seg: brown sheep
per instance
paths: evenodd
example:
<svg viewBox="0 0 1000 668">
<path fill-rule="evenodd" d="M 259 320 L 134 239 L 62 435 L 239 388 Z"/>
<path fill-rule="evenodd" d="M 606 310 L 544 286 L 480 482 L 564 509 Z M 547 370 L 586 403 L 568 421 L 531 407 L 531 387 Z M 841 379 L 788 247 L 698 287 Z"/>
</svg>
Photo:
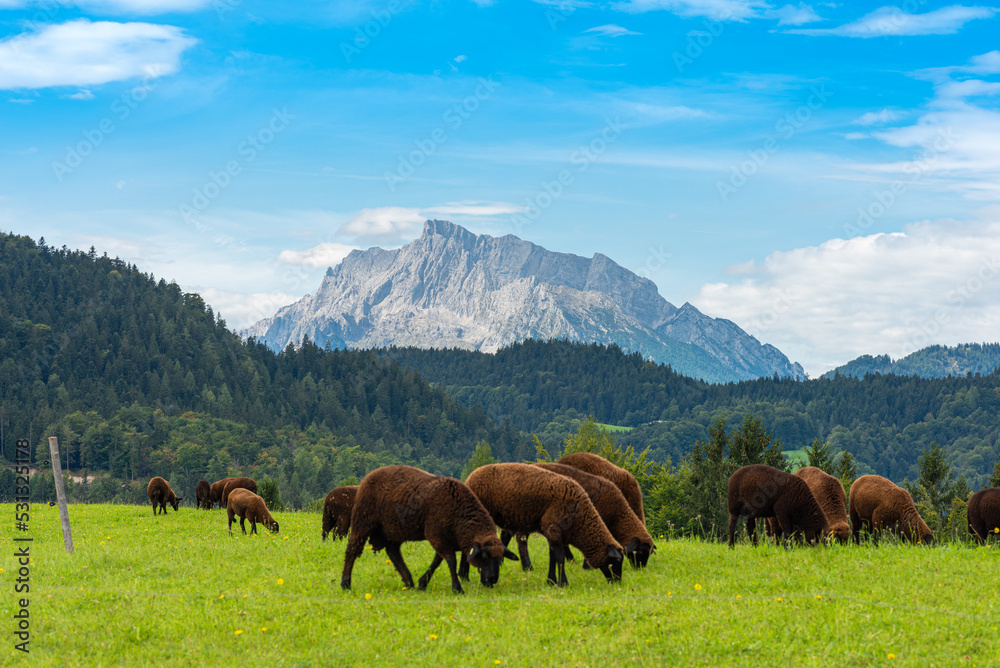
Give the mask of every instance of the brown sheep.
<svg viewBox="0 0 1000 668">
<path fill-rule="evenodd" d="M 735 529 L 740 516 L 747 516 L 747 531 L 754 545 L 757 545 L 756 528 L 756 519 L 773 517 L 777 520 L 779 531 L 778 539 L 790 537 L 795 530 L 801 531 L 809 544 L 816 543 L 829 529 L 824 513 L 804 480 L 773 467 L 758 464 L 745 466 L 733 473 L 728 482 L 727 504 L 729 515 L 728 530 L 729 546 L 733 547 L 735 543 Z"/>
<path fill-rule="evenodd" d="M 228 496 L 236 489 L 246 489 L 255 493 L 257 492 L 257 484 L 252 478 L 246 477 L 236 477 L 228 480 L 224 486 L 221 501 L 223 507 L 228 507 Z"/>
<path fill-rule="evenodd" d="M 197 483 L 195 490 L 195 495 L 197 506 L 200 509 L 210 510 L 212 507 L 212 503 L 210 490 L 211 486 L 206 480 L 202 480 Z"/>
<path fill-rule="evenodd" d="M 969 532 L 981 544 L 985 543 L 987 535 L 997 533 L 996 529 L 1000 528 L 1000 488 L 986 488 L 977 492 L 969 499 L 967 511 L 968 527 Z"/>
<path fill-rule="evenodd" d="M 558 463 L 568 465 L 591 474 L 599 476 L 609 480 L 617 486 L 640 521 L 645 525 L 645 519 L 642 492 L 638 483 L 632 473 L 618 466 L 595 454 L 584 452 L 577 452 L 561 458 Z"/>
<path fill-rule="evenodd" d="M 616 540 L 625 547 L 625 554 L 634 568 L 640 568 L 645 566 L 651 553 L 656 549 L 653 541 L 644 524 L 638 518 L 617 486 L 606 478 L 591 474 L 571 466 L 557 463 L 537 462 L 536 466 L 572 479 L 582 486 L 607 527 Z"/>
<path fill-rule="evenodd" d="M 322 540 L 326 540 L 328 534 L 332 531 L 337 539 L 347 536 L 350 528 L 351 515 L 358 489 L 358 485 L 338 487 L 329 492 L 325 498 L 322 516 Z"/>
<path fill-rule="evenodd" d="M 237 488 L 229 494 L 227 505 L 229 531 L 232 535 L 232 527 L 235 517 L 239 516 L 241 529 L 246 536 L 245 522 L 248 518 L 251 523 L 251 534 L 256 534 L 257 523 L 260 523 L 273 533 L 279 533 L 279 525 L 270 514 L 262 497 L 245 488 Z"/>
<path fill-rule="evenodd" d="M 843 486 L 839 479 L 816 467 L 808 466 L 799 469 L 795 474 L 806 482 L 824 513 L 828 522 L 830 534 L 839 542 L 843 544 L 847 543 L 851 535 L 851 531 L 848 521 L 846 497 Z"/>
<path fill-rule="evenodd" d="M 932 532 L 917 511 L 909 492 L 883 477 L 875 475 L 863 475 L 851 485 L 849 500 L 852 531 L 856 543 L 860 543 L 860 531 L 864 523 L 876 542 L 882 530 L 886 529 L 899 534 L 905 539 L 915 543 L 921 541 L 927 544 L 933 544 Z"/>
<path fill-rule="evenodd" d="M 349 590 L 354 562 L 363 551 L 365 542 L 369 541 L 374 551 L 384 549 L 401 577 L 405 587 L 414 587 L 412 576 L 401 555 L 400 547 L 403 542 L 427 540 L 436 553 L 427 571 L 420 577 L 418 589 L 424 590 L 443 559 L 448 564 L 453 592 L 464 593 L 458 578 L 455 552 L 459 552 L 480 570 L 481 584 L 490 588 L 499 580 L 499 569 L 504 557 L 516 560 L 516 555 L 506 549 L 497 537 L 495 524 L 483 505 L 465 484 L 452 478 L 436 476 L 410 466 L 387 466 L 372 471 L 362 480 L 355 497 L 341 583 L 342 589 Z"/>
<path fill-rule="evenodd" d="M 177 497 L 170 487 L 169 483 L 161 477 L 158 476 L 151 479 L 147 486 L 147 494 L 149 499 L 153 506 L 154 516 L 158 513 L 158 507 L 166 515 L 166 504 L 170 503 L 174 510 L 178 511 L 178 503 L 183 500 L 183 497 Z"/>
<path fill-rule="evenodd" d="M 228 477 L 211 484 L 210 489 L 210 499 L 213 504 L 218 504 L 222 508 L 226 507 L 222 501 L 224 488 L 227 483 L 236 478 Z"/>
<path fill-rule="evenodd" d="M 562 586 L 568 585 L 565 573 L 565 546 L 572 544 L 579 548 L 590 565 L 601 570 L 609 582 L 620 580 L 623 557 L 622 548 L 605 525 L 583 487 L 573 480 L 532 465 L 516 463 L 482 465 L 471 473 L 466 482 L 469 487 L 483 503 L 498 526 L 516 535 L 540 532 L 549 542 L 549 561 L 548 582 Z"/>
</svg>

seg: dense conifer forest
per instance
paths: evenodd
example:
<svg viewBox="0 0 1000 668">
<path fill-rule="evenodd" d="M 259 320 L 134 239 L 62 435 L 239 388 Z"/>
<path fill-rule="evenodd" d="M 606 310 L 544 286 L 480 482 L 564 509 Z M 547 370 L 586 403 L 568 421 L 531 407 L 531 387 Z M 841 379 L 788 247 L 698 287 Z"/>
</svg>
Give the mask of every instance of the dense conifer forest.
<svg viewBox="0 0 1000 668">
<path fill-rule="evenodd" d="M 2 234 L 0 248 L 0 455 L 11 461 L 15 438 L 31 438 L 39 462 L 47 458 L 46 435 L 58 436 L 64 465 L 79 482 L 71 484 L 71 499 L 145 502 L 145 481 L 159 474 L 190 496 L 197 480 L 244 474 L 275 481 L 286 507 L 314 507 L 331 487 L 357 480 L 376 466 L 406 462 L 437 473 L 458 475 L 475 461 L 532 461 L 539 452 L 590 447 L 641 465 L 647 493 L 666 497 L 661 525 L 684 523 L 675 492 L 688 499 L 713 442 L 725 454 L 728 440 L 750 429 L 770 454 L 783 451 L 805 462 L 804 448 L 821 445 L 834 462 L 849 454 L 851 475 L 874 472 L 900 482 L 920 477 L 920 458 L 933 449 L 973 490 L 985 484 L 997 461 L 1000 430 L 1000 375 L 994 373 L 927 378 L 875 373 L 801 381 L 773 378 L 714 385 L 689 378 L 616 347 L 552 341 L 524 341 L 490 355 L 471 351 L 398 348 L 370 351 L 321 349 L 309 340 L 276 354 L 256 341 L 243 342 L 201 298 L 107 255 L 53 248 L 20 235 Z M 42 470 L 32 490 L 37 499 L 49 498 L 52 481 Z M 0 498 L 9 494 L 13 476 L 0 471 Z"/>
</svg>

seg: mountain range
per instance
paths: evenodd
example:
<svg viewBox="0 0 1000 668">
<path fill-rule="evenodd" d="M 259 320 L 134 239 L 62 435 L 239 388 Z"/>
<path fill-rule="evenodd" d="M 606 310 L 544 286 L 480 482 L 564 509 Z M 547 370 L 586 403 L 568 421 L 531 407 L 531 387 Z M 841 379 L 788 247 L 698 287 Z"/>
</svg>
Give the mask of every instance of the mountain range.
<svg viewBox="0 0 1000 668">
<path fill-rule="evenodd" d="M 968 374 L 990 374 L 1000 366 L 1000 343 L 989 343 L 983 344 L 973 343 L 953 346 L 934 345 L 916 351 L 906 356 L 893 361 L 889 355 L 863 355 L 839 367 L 824 374 L 824 378 L 831 378 L 838 374 L 847 376 L 862 377 L 868 373 L 873 373 L 918 376 L 928 378 L 940 378 L 950 376 L 960 376 Z"/>
<path fill-rule="evenodd" d="M 658 363 L 669 364 L 680 373 L 712 382 L 730 382 L 766 376 L 805 378 L 802 367 L 768 344 L 762 344 L 729 320 L 708 317 L 688 302 L 679 309 L 659 295 L 655 284 L 598 253 L 591 258 L 550 251 L 511 235 L 496 237 L 475 234 L 448 221 L 428 220 L 419 238 L 395 250 L 376 248 L 352 251 L 340 264 L 329 268 L 317 292 L 305 297 L 241 332 L 244 337 L 253 337 L 278 351 L 307 337 L 321 346 L 337 348 L 368 348 L 398 346 L 429 348 L 458 348 L 491 352 L 525 339 L 556 339 L 613 344 L 638 352 Z"/>
</svg>

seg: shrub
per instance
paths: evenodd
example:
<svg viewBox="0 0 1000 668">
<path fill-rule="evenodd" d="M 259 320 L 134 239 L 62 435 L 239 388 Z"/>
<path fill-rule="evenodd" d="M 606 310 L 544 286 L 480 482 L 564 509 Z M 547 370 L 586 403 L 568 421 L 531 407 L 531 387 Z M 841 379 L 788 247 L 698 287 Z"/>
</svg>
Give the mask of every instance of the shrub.
<svg viewBox="0 0 1000 668">
<path fill-rule="evenodd" d="M 281 498 L 279 486 L 277 481 L 268 476 L 263 478 L 258 485 L 258 493 L 263 499 L 269 511 L 284 511 L 284 505 Z"/>
</svg>

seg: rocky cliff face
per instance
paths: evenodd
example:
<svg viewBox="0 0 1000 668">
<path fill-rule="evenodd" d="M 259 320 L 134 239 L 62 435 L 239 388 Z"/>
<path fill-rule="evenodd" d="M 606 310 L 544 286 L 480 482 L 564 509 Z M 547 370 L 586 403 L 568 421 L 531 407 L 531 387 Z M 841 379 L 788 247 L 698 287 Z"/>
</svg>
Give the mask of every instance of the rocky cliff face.
<svg viewBox="0 0 1000 668">
<path fill-rule="evenodd" d="M 243 331 L 278 350 L 307 336 L 322 346 L 328 341 L 334 347 L 376 347 L 381 346 L 458 347 L 491 352 L 525 338 L 553 338 L 610 343 L 645 354 L 657 362 L 670 364 L 679 372 L 713 381 L 738 380 L 773 374 L 804 378 L 803 370 L 770 345 L 762 345 L 729 320 L 709 318 L 687 303 L 679 310 L 660 296 L 654 283 L 627 270 L 600 253 L 589 259 L 550 251 L 510 235 L 502 237 L 479 236 L 447 221 L 428 221 L 420 238 L 396 250 L 370 249 L 353 252 L 338 265 L 329 269 L 318 291 Z"/>
</svg>

